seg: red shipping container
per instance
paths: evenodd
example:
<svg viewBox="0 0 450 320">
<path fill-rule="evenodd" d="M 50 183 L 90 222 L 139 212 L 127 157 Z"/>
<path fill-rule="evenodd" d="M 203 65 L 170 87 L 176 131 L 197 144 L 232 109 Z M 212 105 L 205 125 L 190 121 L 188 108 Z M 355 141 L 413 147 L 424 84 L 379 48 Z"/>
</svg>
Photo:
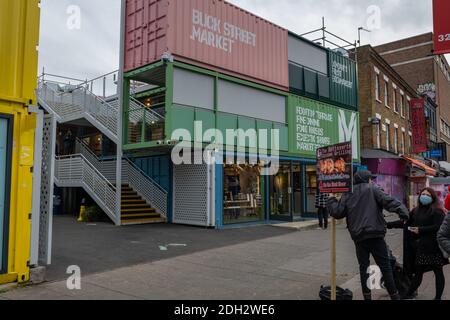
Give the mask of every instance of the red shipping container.
<svg viewBox="0 0 450 320">
<path fill-rule="evenodd" d="M 434 27 L 434 44 L 435 54 L 438 55 L 450 53 L 450 0 L 433 0 Z"/>
<path fill-rule="evenodd" d="M 425 116 L 424 99 L 412 99 L 410 103 L 411 116 L 412 124 L 412 134 L 413 132 L 412 141 L 412 153 L 415 154 L 423 153 L 428 151 L 427 135 L 426 128 L 426 121 Z"/>
<path fill-rule="evenodd" d="M 164 53 L 170 53 L 178 61 L 188 63 L 284 90 L 288 89 L 288 31 L 222 0 L 127 0 L 126 13 L 125 60 L 125 72 L 159 61 Z"/>
</svg>

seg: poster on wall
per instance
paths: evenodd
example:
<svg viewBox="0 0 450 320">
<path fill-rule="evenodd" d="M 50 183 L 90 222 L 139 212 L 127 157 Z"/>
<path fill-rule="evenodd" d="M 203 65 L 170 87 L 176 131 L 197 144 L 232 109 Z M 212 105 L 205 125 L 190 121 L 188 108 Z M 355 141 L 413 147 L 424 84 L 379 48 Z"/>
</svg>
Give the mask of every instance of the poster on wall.
<svg viewBox="0 0 450 320">
<path fill-rule="evenodd" d="M 317 149 L 317 172 L 319 192 L 322 193 L 345 193 L 352 192 L 353 188 L 353 169 L 352 142 L 346 142 Z"/>
<path fill-rule="evenodd" d="M 446 0 L 433 0 L 433 8 L 434 30 L 434 54 L 439 55 L 450 53 L 450 20 L 449 16 L 450 12 L 450 1 Z"/>
<path fill-rule="evenodd" d="M 424 99 L 412 99 L 410 103 L 411 116 L 412 126 L 412 134 L 413 132 L 412 141 L 412 154 L 419 154 L 428 151 L 427 144 L 427 139 L 426 124 L 424 104 Z"/>
<path fill-rule="evenodd" d="M 359 113 L 354 111 L 338 108 L 328 104 L 301 97 L 291 95 L 289 98 L 289 117 L 290 151 L 301 156 L 315 158 L 317 149 L 328 146 L 349 141 L 352 141 L 352 150 L 353 160 L 359 161 L 360 155 L 360 132 Z"/>
</svg>

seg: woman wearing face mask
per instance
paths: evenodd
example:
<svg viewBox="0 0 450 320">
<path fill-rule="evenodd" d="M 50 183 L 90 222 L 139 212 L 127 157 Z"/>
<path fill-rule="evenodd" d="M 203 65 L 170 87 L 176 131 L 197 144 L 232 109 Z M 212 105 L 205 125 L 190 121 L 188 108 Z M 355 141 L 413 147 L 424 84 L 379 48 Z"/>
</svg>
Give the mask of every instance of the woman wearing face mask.
<svg viewBox="0 0 450 320">
<path fill-rule="evenodd" d="M 420 194 L 419 201 L 419 205 L 412 211 L 410 219 L 408 223 L 408 229 L 416 248 L 415 267 L 415 274 L 408 292 L 405 297 L 406 299 L 411 298 L 420 286 L 423 280 L 423 276 L 426 272 L 433 271 L 435 275 L 436 285 L 436 293 L 435 300 L 441 300 L 445 285 L 445 279 L 443 271 L 443 266 L 447 265 L 449 261 L 444 258 L 437 241 L 437 234 L 441 226 L 445 216 L 444 212 L 441 208 L 439 200 L 435 191 L 430 188 L 425 188 Z"/>
</svg>

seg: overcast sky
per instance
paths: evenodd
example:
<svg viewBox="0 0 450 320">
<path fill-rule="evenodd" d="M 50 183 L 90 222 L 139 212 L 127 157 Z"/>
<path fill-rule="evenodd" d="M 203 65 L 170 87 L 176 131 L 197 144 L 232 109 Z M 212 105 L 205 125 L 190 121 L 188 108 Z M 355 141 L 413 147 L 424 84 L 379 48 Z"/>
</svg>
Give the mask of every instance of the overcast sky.
<svg viewBox="0 0 450 320">
<path fill-rule="evenodd" d="M 423 33 L 432 31 L 432 15 L 431 0 L 301 0 L 231 0 L 229 1 L 292 31 L 301 34 L 321 27 L 321 18 L 325 16 L 327 29 L 352 42 L 356 40 L 359 26 L 375 28 L 372 33 L 362 33 L 362 44 L 370 43 L 375 45 Z M 118 68 L 119 44 L 120 0 L 42 0 L 41 11 L 41 29 L 39 71 L 44 67 L 47 73 L 54 73 L 83 79 L 95 77 L 114 70 Z M 81 20 L 80 28 L 69 18 L 74 16 L 67 13 L 73 4 L 79 7 Z M 72 28 L 68 29 L 68 23 Z"/>
</svg>

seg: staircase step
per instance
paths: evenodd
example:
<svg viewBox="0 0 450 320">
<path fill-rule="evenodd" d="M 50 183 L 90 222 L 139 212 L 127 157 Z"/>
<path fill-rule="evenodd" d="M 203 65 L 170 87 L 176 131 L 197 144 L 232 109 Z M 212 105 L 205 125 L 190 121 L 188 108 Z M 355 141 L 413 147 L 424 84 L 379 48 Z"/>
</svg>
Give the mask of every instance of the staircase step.
<svg viewBox="0 0 450 320">
<path fill-rule="evenodd" d="M 123 226 L 137 225 L 146 224 L 151 224 L 164 223 L 166 222 L 165 219 L 161 218 L 152 218 L 148 219 L 132 220 L 122 220 L 121 222 Z"/>
<path fill-rule="evenodd" d="M 144 214 L 135 214 L 131 213 L 129 214 L 122 214 L 121 216 L 122 220 L 129 220 L 133 219 L 136 220 L 140 220 L 150 218 L 161 218 L 161 216 L 160 215 L 156 213 Z"/>
<path fill-rule="evenodd" d="M 129 208 L 120 210 L 124 213 L 127 214 L 127 213 L 131 214 L 136 213 L 152 213 L 156 212 L 156 210 L 150 207 L 146 208 Z"/>
<path fill-rule="evenodd" d="M 138 200 L 142 200 L 142 199 L 139 195 L 135 194 L 137 195 L 122 195 L 122 200 L 131 200 L 135 199 Z"/>
<path fill-rule="evenodd" d="M 137 194 L 137 192 L 133 190 L 124 190 L 126 191 L 122 191 L 123 196 L 124 195 L 133 194 Z"/>
<path fill-rule="evenodd" d="M 136 204 L 146 204 L 146 201 L 140 198 L 141 199 L 131 200 L 122 200 L 122 205 L 127 204 L 133 205 Z"/>
<path fill-rule="evenodd" d="M 145 208 L 154 209 L 151 206 L 146 203 L 131 204 L 127 203 L 127 204 L 122 203 L 121 207 L 123 208 L 121 209 L 141 209 Z"/>
</svg>

